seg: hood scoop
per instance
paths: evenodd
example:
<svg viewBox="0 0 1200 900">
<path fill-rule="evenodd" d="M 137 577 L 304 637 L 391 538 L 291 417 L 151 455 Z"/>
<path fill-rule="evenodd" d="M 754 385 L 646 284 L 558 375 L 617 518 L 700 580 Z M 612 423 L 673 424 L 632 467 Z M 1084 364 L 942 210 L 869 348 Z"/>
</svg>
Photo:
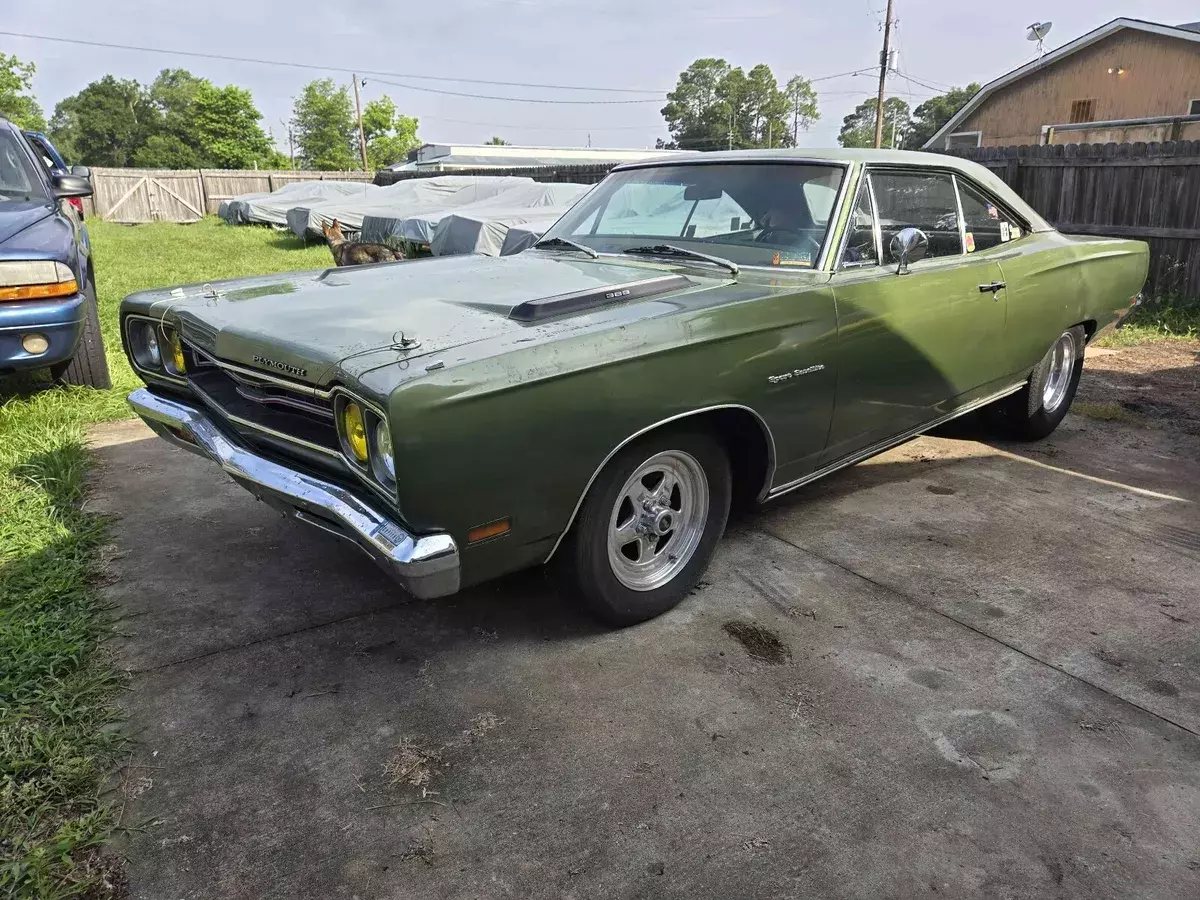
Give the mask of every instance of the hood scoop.
<svg viewBox="0 0 1200 900">
<path fill-rule="evenodd" d="M 682 275 L 667 275 L 653 278 L 613 285 L 606 285 L 600 288 L 581 290 L 523 302 L 513 307 L 509 314 L 510 319 L 525 322 L 534 322 L 565 314 L 579 312 L 617 302 L 638 300 L 687 288 L 696 283 Z"/>
</svg>

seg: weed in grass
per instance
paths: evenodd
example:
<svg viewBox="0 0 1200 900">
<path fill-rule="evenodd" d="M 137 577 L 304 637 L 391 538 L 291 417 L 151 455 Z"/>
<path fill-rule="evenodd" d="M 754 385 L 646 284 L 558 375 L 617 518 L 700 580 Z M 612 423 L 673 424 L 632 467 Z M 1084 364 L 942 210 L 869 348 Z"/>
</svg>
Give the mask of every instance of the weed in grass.
<svg viewBox="0 0 1200 900">
<path fill-rule="evenodd" d="M 1133 420 L 1133 416 L 1119 403 L 1114 401 L 1094 402 L 1090 401 L 1076 400 L 1071 408 L 1071 412 L 1097 421 L 1117 421 L 1128 422 Z"/>
<path fill-rule="evenodd" d="M 139 383 L 124 359 L 116 316 L 121 297 L 136 290 L 253 274 L 329 267 L 329 250 L 257 228 L 233 228 L 209 220 L 190 226 L 167 224 L 126 227 L 103 222 L 88 222 L 96 263 L 100 317 L 114 383 L 112 391 L 50 387 L 40 374 L 0 379 L 0 896 L 48 900 L 117 898 L 124 893 L 120 859 L 100 852 L 116 823 L 101 797 L 101 785 L 123 751 L 115 701 L 125 682 L 101 644 L 110 627 L 109 612 L 94 586 L 104 539 L 104 522 L 82 505 L 88 461 L 84 445 L 87 424 L 129 415 L 123 396 Z"/>
<path fill-rule="evenodd" d="M 1192 340 L 1200 338 L 1200 298 L 1186 298 L 1167 296 L 1148 299 L 1130 314 L 1121 327 L 1100 338 L 1096 344 L 1105 347 L 1127 347 L 1155 340 Z"/>
</svg>

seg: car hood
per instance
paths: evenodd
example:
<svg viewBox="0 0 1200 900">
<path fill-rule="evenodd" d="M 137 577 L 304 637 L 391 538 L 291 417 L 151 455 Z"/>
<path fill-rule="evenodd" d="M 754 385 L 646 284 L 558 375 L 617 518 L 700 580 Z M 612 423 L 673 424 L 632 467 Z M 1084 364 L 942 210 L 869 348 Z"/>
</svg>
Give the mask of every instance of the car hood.
<svg viewBox="0 0 1200 900">
<path fill-rule="evenodd" d="M 0 201 L 0 246 L 7 241 L 32 225 L 53 214 L 53 208 L 44 201 Z"/>
<path fill-rule="evenodd" d="M 316 385 L 330 382 L 339 370 L 354 377 L 369 369 L 507 335 L 520 342 L 545 339 L 594 309 L 728 283 L 729 278 L 671 277 L 669 268 L 642 264 L 579 259 L 556 253 L 528 253 L 509 257 L 460 256 L 241 279 L 142 293 L 127 298 L 125 309 L 178 320 L 185 338 L 218 358 L 258 368 L 267 367 Z M 583 302 L 529 313 L 541 300 L 583 295 Z M 628 292 L 628 287 L 654 281 L 650 286 Z"/>
</svg>

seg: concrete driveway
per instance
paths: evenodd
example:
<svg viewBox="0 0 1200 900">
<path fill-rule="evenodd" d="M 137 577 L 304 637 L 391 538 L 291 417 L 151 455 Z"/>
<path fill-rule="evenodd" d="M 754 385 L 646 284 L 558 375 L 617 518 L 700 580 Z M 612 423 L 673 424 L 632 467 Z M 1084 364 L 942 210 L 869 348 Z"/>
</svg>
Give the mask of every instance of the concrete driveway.
<svg viewBox="0 0 1200 900">
<path fill-rule="evenodd" d="M 734 523 L 699 591 L 679 609 L 639 628 L 605 632 L 577 613 L 534 572 L 438 602 L 410 601 L 354 550 L 281 518 L 205 464 L 129 422 L 97 431 L 94 505 L 116 517 L 107 591 L 121 611 L 119 655 L 135 674 L 127 706 L 138 749 L 122 780 L 123 823 L 145 825 L 125 839 L 132 898 L 795 897 L 1200 897 L 1200 440 L 1193 433 L 1070 417 L 1053 439 L 1033 447 L 992 447 L 959 435 L 921 439 Z"/>
</svg>

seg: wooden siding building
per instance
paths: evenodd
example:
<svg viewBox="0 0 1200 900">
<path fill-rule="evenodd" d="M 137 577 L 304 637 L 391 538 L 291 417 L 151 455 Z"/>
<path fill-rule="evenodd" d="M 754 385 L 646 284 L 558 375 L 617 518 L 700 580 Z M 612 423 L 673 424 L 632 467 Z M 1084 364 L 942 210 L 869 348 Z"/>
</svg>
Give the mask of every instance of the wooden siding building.
<svg viewBox="0 0 1200 900">
<path fill-rule="evenodd" d="M 1121 17 L 987 84 L 924 145 L 928 150 L 1033 144 L 1155 141 L 1200 139 L 1200 22 L 1174 27 Z"/>
</svg>

